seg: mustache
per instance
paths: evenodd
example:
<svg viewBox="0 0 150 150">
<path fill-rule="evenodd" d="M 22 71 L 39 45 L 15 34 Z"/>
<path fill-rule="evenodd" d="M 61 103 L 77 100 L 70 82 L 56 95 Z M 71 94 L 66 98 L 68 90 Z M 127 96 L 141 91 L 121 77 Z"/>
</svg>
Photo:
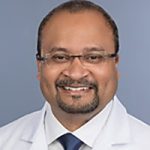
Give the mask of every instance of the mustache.
<svg viewBox="0 0 150 150">
<path fill-rule="evenodd" d="M 56 86 L 61 87 L 74 85 L 85 86 L 92 88 L 97 89 L 97 85 L 96 82 L 89 81 L 86 79 L 74 80 L 70 78 L 68 78 L 66 79 L 57 80 L 56 82 Z"/>
</svg>

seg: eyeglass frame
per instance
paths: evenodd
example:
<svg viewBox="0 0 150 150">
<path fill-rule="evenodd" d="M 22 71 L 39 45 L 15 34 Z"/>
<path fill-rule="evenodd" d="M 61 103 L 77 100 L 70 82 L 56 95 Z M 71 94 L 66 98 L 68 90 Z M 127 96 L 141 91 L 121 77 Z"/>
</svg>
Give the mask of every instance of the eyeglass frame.
<svg viewBox="0 0 150 150">
<path fill-rule="evenodd" d="M 86 58 L 85 57 L 85 55 L 67 55 L 68 58 L 69 56 L 68 63 L 70 60 L 72 62 L 75 58 L 79 58 L 80 61 L 82 62 L 83 59 L 80 58 Z M 46 55 L 44 56 L 40 56 L 40 55 L 38 52 L 36 55 L 36 59 L 39 61 L 46 61 L 48 57 L 45 56 L 47 55 L 47 56 L 51 54 L 44 54 Z M 113 52 L 115 53 L 106 54 L 102 56 L 104 59 L 117 57 L 118 55 L 118 53 L 117 52 Z M 94 64 L 94 63 L 91 63 L 87 61 L 89 64 Z M 68 62 L 66 60 L 66 62 L 62 62 L 64 63 Z M 60 64 L 60 62 L 56 63 L 59 64 Z M 96 64 L 99 62 L 95 63 L 95 64 Z M 52 56 L 51 57 L 52 59 Z"/>
</svg>

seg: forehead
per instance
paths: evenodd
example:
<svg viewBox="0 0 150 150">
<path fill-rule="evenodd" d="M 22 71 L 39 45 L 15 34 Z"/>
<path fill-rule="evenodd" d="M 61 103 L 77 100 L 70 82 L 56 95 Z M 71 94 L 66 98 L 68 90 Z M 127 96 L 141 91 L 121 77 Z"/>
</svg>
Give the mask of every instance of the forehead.
<svg viewBox="0 0 150 150">
<path fill-rule="evenodd" d="M 71 46 L 78 47 L 85 45 L 86 47 L 98 45 L 101 47 L 105 44 L 108 49 L 114 49 L 114 44 L 112 30 L 105 19 L 99 12 L 93 11 L 83 11 L 74 13 L 66 12 L 68 11 L 63 11 L 55 14 L 46 24 L 42 32 L 42 41 L 41 41 L 43 48 L 49 47 L 53 45 L 55 46 L 59 46 L 64 47 L 62 46 L 67 46 L 71 48 Z"/>
</svg>

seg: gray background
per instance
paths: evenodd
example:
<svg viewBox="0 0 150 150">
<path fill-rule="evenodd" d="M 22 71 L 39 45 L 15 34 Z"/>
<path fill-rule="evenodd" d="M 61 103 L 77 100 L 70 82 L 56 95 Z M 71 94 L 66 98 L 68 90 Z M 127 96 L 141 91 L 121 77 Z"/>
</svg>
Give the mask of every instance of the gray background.
<svg viewBox="0 0 150 150">
<path fill-rule="evenodd" d="M 37 79 L 36 78 L 36 63 L 35 59 L 36 47 L 37 29 L 42 17 L 46 15 L 49 10 L 64 0 L 0 0 L 0 72 L 0 126 L 1 126 L 27 113 L 29 113 L 42 107 L 44 100 L 40 91 Z M 121 55 L 119 68 L 120 72 L 120 80 L 118 92 L 118 95 L 122 102 L 127 108 L 128 112 L 142 120 L 150 124 L 150 108 L 149 110 L 150 102 L 150 66 L 150 43 L 150 0 L 96 0 L 94 2 L 100 3 L 113 17 L 116 21 L 118 25 L 120 33 L 120 57 Z"/>
</svg>

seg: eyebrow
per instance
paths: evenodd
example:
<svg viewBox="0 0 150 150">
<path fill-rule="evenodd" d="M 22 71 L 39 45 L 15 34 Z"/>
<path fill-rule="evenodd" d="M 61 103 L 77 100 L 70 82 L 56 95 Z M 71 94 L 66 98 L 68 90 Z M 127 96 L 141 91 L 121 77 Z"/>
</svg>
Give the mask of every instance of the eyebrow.
<svg viewBox="0 0 150 150">
<path fill-rule="evenodd" d="M 89 52 L 93 51 L 96 52 L 100 52 L 105 51 L 105 49 L 101 47 L 85 47 L 83 50 L 83 52 Z M 69 52 L 70 50 L 66 48 L 62 47 L 54 47 L 48 50 L 50 53 L 61 52 Z"/>
<path fill-rule="evenodd" d="M 87 47 L 83 49 L 85 50 L 83 51 L 89 52 L 94 51 L 98 52 L 105 51 L 105 49 L 101 47 Z"/>
<path fill-rule="evenodd" d="M 47 51 L 51 52 L 51 53 L 60 51 L 61 52 L 67 52 L 68 50 L 68 49 L 61 47 L 54 47 L 50 49 Z"/>
</svg>

